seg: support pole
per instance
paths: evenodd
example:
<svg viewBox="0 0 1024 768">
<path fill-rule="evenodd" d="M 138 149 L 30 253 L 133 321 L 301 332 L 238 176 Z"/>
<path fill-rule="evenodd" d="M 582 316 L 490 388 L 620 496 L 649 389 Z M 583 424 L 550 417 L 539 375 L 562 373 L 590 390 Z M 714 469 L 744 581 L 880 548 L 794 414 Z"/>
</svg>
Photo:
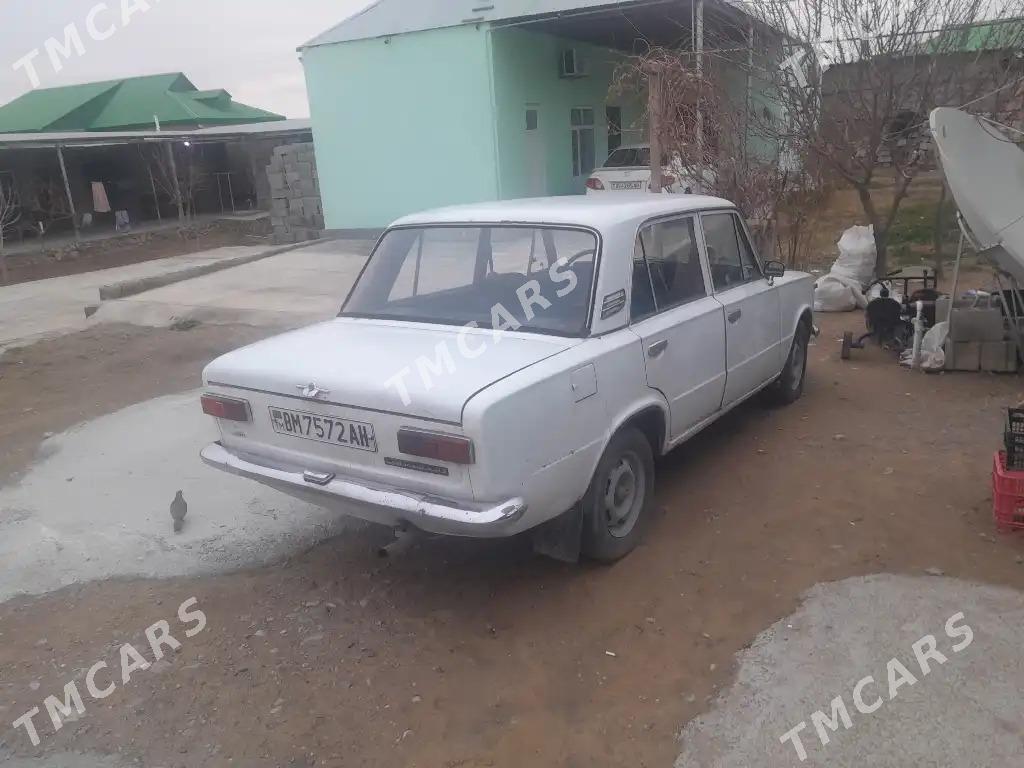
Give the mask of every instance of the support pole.
<svg viewBox="0 0 1024 768">
<path fill-rule="evenodd" d="M 743 150 L 744 168 L 749 166 L 750 120 L 752 92 L 752 75 L 754 60 L 755 28 L 752 20 L 748 23 L 747 36 L 747 63 L 745 85 L 744 143 Z"/>
<path fill-rule="evenodd" d="M 184 225 L 185 217 L 182 196 L 177 171 L 172 142 L 165 143 L 169 164 L 169 168 L 172 179 L 172 183 L 178 210 L 179 224 Z"/>
<path fill-rule="evenodd" d="M 696 69 L 700 86 L 703 86 L 704 64 L 703 60 L 704 42 L 704 0 L 697 0 L 696 8 L 695 33 Z M 702 108 L 699 97 L 696 107 L 697 178 L 696 182 L 698 186 L 694 191 L 700 193 L 704 193 L 704 124 Z"/>
<path fill-rule="evenodd" d="M 662 103 L 662 73 L 660 67 L 652 66 L 648 71 L 648 103 L 650 142 L 650 191 L 654 193 L 661 193 L 663 170 L 661 159 L 662 152 L 660 130 L 660 114 Z"/>
<path fill-rule="evenodd" d="M 78 218 L 74 201 L 72 194 L 65 162 L 62 146 L 58 145 L 56 149 L 66 195 L 72 219 L 74 234 L 74 240 L 77 246 L 80 241 L 80 234 Z"/>
</svg>

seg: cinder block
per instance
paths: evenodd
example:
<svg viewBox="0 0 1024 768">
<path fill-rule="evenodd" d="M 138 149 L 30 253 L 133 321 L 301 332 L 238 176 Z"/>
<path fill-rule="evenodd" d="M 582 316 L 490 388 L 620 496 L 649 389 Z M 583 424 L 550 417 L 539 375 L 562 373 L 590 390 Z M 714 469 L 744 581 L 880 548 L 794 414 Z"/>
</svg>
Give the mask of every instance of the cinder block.
<svg viewBox="0 0 1024 768">
<path fill-rule="evenodd" d="M 293 215 L 302 216 L 306 213 L 304 209 L 303 200 L 304 199 L 300 198 L 289 201 L 289 213 Z"/>
<path fill-rule="evenodd" d="M 318 197 L 319 193 L 318 184 L 310 178 L 306 178 L 295 185 L 303 197 Z"/>
<path fill-rule="evenodd" d="M 285 173 L 285 183 L 289 186 L 295 187 L 299 185 L 302 180 L 301 175 L 293 171 L 289 171 Z"/>
<path fill-rule="evenodd" d="M 1004 323 L 1001 310 L 997 308 L 989 309 L 953 308 L 950 326 L 950 338 L 957 342 L 967 341 L 988 342 L 1000 342 L 1004 340 Z"/>
<path fill-rule="evenodd" d="M 272 217 L 283 217 L 287 215 L 288 211 L 288 203 L 286 199 L 281 198 L 272 200 L 271 207 L 271 211 Z"/>
<path fill-rule="evenodd" d="M 980 369 L 984 371 L 1013 373 L 1017 371 L 1018 364 L 1016 344 L 1012 341 L 1002 341 L 998 342 L 982 342 L 981 349 Z"/>
<path fill-rule="evenodd" d="M 945 347 L 946 360 L 945 365 L 945 370 L 966 371 L 979 371 L 981 366 L 981 342 L 954 342 L 947 339 Z"/>
<path fill-rule="evenodd" d="M 321 199 L 317 196 L 308 196 L 302 198 L 304 212 L 308 215 L 314 215 L 318 213 L 322 213 L 321 204 Z"/>
<path fill-rule="evenodd" d="M 296 242 L 301 242 L 312 239 L 311 232 L 309 229 L 303 228 L 296 228 L 292 230 Z"/>
<path fill-rule="evenodd" d="M 268 181 L 272 190 L 281 189 L 285 187 L 285 175 L 282 173 L 276 172 L 268 173 Z"/>
</svg>

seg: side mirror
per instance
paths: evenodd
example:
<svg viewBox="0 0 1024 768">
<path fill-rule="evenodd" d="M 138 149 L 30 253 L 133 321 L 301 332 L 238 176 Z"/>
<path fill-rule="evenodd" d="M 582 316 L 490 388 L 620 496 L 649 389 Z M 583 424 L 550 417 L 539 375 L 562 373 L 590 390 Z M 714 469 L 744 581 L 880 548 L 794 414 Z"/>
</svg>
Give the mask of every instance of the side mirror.
<svg viewBox="0 0 1024 768">
<path fill-rule="evenodd" d="M 786 269 L 784 263 L 777 261 L 768 261 L 764 266 L 764 277 L 770 281 L 784 276 Z"/>
</svg>

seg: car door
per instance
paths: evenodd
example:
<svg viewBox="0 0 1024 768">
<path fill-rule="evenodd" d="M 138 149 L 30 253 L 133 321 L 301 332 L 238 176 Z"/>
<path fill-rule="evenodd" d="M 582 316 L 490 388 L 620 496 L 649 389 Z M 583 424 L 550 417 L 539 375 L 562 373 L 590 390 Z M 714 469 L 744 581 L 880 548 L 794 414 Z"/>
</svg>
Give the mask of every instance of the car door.
<svg viewBox="0 0 1024 768">
<path fill-rule="evenodd" d="M 715 297 L 725 308 L 727 376 L 723 406 L 728 406 L 745 397 L 778 375 L 782 367 L 780 299 L 777 291 L 764 277 L 741 219 L 734 211 L 701 213 L 701 223 Z"/>
<path fill-rule="evenodd" d="M 656 221 L 641 228 L 635 247 L 631 302 L 631 329 L 642 339 L 648 385 L 662 392 L 670 406 L 670 439 L 676 439 L 720 409 L 726 381 L 724 308 L 711 294 L 710 281 L 701 258 L 696 218 L 692 215 Z"/>
</svg>

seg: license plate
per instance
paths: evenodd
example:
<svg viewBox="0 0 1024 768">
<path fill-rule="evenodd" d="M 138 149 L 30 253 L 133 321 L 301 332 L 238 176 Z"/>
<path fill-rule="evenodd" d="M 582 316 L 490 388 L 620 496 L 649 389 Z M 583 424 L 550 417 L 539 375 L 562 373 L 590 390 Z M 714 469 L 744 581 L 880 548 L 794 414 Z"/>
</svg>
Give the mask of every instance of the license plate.
<svg viewBox="0 0 1024 768">
<path fill-rule="evenodd" d="M 272 426 L 277 433 L 324 443 L 339 445 L 363 451 L 376 452 L 377 446 L 373 426 L 368 423 L 328 417 L 321 415 L 270 407 L 269 409 Z"/>
<path fill-rule="evenodd" d="M 642 182 L 638 181 L 636 182 L 612 182 L 612 190 L 638 190 L 642 189 Z"/>
</svg>

